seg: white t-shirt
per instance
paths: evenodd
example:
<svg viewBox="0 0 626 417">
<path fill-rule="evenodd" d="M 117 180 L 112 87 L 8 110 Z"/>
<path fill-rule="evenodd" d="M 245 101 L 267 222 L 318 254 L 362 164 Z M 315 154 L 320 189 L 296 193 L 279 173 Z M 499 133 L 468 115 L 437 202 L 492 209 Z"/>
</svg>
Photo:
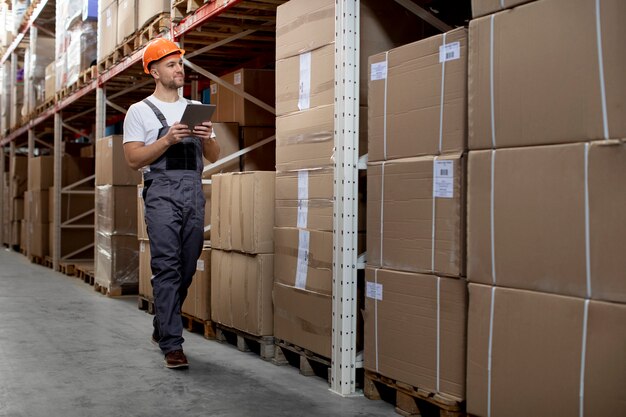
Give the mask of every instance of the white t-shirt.
<svg viewBox="0 0 626 417">
<path fill-rule="evenodd" d="M 157 140 L 158 132 L 163 126 L 152 109 L 145 102 L 141 101 L 130 106 L 125 117 L 123 131 L 123 143 L 132 142 L 144 142 L 146 146 L 153 143 Z M 152 95 L 147 98 L 162 112 L 166 119 L 168 125 L 170 126 L 181 119 L 188 101 L 181 96 L 178 101 L 172 103 L 161 101 Z M 191 102 L 199 104 L 196 100 Z"/>
</svg>

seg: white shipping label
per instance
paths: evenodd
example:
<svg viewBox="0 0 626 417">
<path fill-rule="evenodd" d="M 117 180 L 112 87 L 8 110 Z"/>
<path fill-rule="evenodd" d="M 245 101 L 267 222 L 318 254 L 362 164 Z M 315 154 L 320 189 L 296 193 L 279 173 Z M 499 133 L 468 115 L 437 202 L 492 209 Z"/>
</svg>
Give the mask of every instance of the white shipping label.
<svg viewBox="0 0 626 417">
<path fill-rule="evenodd" d="M 138 196 L 137 194 L 138 198 L 142 198 L 143 191 L 143 187 L 138 187 Z"/>
<path fill-rule="evenodd" d="M 204 260 L 200 260 L 200 258 L 197 262 L 197 271 L 204 271 L 205 269 L 205 264 Z"/>
<path fill-rule="evenodd" d="M 371 64 L 371 81 L 379 80 L 383 80 L 387 78 L 387 61 L 384 61 L 380 62 Z"/>
<path fill-rule="evenodd" d="M 311 51 L 300 55 L 300 70 L 299 93 L 299 97 L 298 106 L 299 110 L 304 110 L 310 108 L 311 78 Z"/>
<path fill-rule="evenodd" d="M 448 61 L 455 60 L 460 58 L 460 42 L 452 42 L 454 43 L 445 44 L 439 47 L 439 62 L 442 63 Z"/>
<path fill-rule="evenodd" d="M 295 285 L 297 288 L 306 289 L 308 267 L 309 253 L 309 243 L 310 235 L 309 231 L 303 230 L 299 230 L 299 238 L 298 255 Z"/>
<path fill-rule="evenodd" d="M 234 76 L 234 85 L 238 85 L 241 84 L 241 79 L 242 77 L 241 72 L 236 72 Z"/>
<path fill-rule="evenodd" d="M 217 94 L 217 90 L 218 86 L 217 84 L 212 84 L 210 87 L 210 93 L 214 95 L 215 94 Z"/>
<path fill-rule="evenodd" d="M 298 201 L 297 224 L 297 228 L 307 228 L 308 220 L 308 192 L 309 178 L 308 171 L 298 171 Z"/>
<path fill-rule="evenodd" d="M 113 142 L 112 138 L 109 138 L 108 141 L 108 147 L 111 148 L 112 148 L 113 144 Z"/>
<path fill-rule="evenodd" d="M 382 302 L 383 298 L 383 285 L 381 284 L 376 283 L 372 282 L 367 282 L 366 289 L 366 297 L 374 299 Z"/>
<path fill-rule="evenodd" d="M 443 161 L 434 160 L 433 177 L 433 197 L 437 198 L 454 198 L 454 161 L 450 160 L 441 160 Z"/>
<path fill-rule="evenodd" d="M 140 243 L 140 251 L 141 253 L 145 253 L 145 243 L 146 242 L 142 241 Z"/>
</svg>

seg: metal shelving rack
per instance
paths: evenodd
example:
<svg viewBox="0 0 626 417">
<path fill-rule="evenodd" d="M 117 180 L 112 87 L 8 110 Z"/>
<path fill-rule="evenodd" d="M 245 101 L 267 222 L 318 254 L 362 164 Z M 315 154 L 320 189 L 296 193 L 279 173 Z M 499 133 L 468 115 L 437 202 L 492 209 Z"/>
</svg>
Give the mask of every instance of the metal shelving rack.
<svg viewBox="0 0 626 417">
<path fill-rule="evenodd" d="M 358 170 L 363 169 L 366 156 L 359 162 L 359 20 L 360 0 L 335 0 L 335 136 L 333 273 L 331 391 L 344 396 L 354 395 L 356 391 L 355 378 L 356 369 L 363 365 L 357 360 L 356 343 L 357 291 L 357 269 L 363 268 L 364 258 L 357 253 L 358 217 Z M 237 68 L 274 61 L 276 7 L 288 0 L 215 0 L 203 5 L 178 23 L 172 23 L 169 32 L 163 35 L 180 42 L 187 51 L 184 60 L 185 65 L 197 74 L 208 78 L 225 88 L 232 90 L 274 114 L 274 107 L 238 90 L 232 85 L 220 79 L 219 75 Z M 55 173 L 61 172 L 61 149 L 63 130 L 77 131 L 67 123 L 79 123 L 96 108 L 95 140 L 104 137 L 107 109 L 124 114 L 129 105 L 152 93 L 152 80 L 143 73 L 141 63 L 143 50 L 139 49 L 99 75 L 95 80 L 36 116 L 0 140 L 0 167 L 5 166 L 4 146 L 10 142 L 13 153 L 16 140 L 27 134 L 30 157 L 38 139 L 34 129 L 54 125 Z M 36 37 L 35 20 L 47 8 L 54 7 L 54 0 L 40 0 L 34 12 L 2 58 L 3 69 L 8 59 L 13 67 L 15 51 L 29 31 Z M 412 1 L 394 0 L 440 30 L 449 30 L 449 26 Z M 61 189 L 61 176 L 55 174 L 56 197 L 55 202 L 55 230 L 59 231 L 62 226 L 60 217 L 61 193 L 71 193 L 76 184 Z M 211 172 L 240 155 L 274 140 L 273 136 L 206 167 L 204 172 Z M 57 233 L 54 252 L 54 268 L 58 267 L 61 235 Z M 215 73 L 206 71 L 209 66 Z"/>
</svg>

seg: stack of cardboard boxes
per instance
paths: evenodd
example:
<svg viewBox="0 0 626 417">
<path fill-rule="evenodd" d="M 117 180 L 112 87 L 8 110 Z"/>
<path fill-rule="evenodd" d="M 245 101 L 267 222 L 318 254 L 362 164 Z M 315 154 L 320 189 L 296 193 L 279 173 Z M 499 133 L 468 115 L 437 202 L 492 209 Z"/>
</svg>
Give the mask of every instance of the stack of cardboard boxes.
<svg viewBox="0 0 626 417">
<path fill-rule="evenodd" d="M 467 31 L 462 28 L 402 46 L 369 58 L 369 138 L 367 238 L 368 253 L 366 275 L 365 326 L 365 369 L 432 393 L 463 401 L 465 393 L 466 311 L 465 253 L 464 248 L 465 158 L 467 138 Z"/>
<path fill-rule="evenodd" d="M 273 234 L 275 173 L 264 171 L 232 173 L 214 175 L 212 179 L 211 243 L 213 249 L 211 255 L 210 307 L 212 321 L 227 327 L 236 329 L 254 336 L 273 336 L 272 290 L 274 266 L 274 238 Z"/>
<path fill-rule="evenodd" d="M 136 289 L 138 282 L 139 258 L 139 246 L 137 238 L 137 185 L 141 178 L 141 174 L 129 168 L 126 162 L 123 149 L 122 137 L 117 135 L 98 139 L 96 143 L 96 239 L 95 283 L 116 293 L 122 290 Z"/>
<path fill-rule="evenodd" d="M 38 156 L 30 159 L 28 165 L 28 189 L 25 194 L 25 215 L 28 232 L 27 237 L 27 255 L 42 258 L 52 254 L 57 231 L 54 227 L 54 199 L 56 194 L 54 187 L 54 156 Z M 78 256 L 89 259 L 93 258 L 93 247 L 87 248 L 93 241 L 93 215 L 87 215 L 80 218 L 78 222 L 71 222 L 76 226 L 80 223 L 81 227 L 64 228 L 60 226 L 61 242 L 59 257 L 74 257 Z M 63 156 L 61 162 L 62 166 L 61 181 L 62 187 L 66 187 L 94 174 L 94 158 L 86 158 Z M 87 194 L 76 194 L 62 193 L 61 198 L 61 223 L 71 220 L 82 214 L 94 209 L 93 189 L 86 188 Z M 80 190 L 76 187 L 74 191 Z"/>
<path fill-rule="evenodd" d="M 9 192 L 8 205 L 9 203 L 8 218 L 10 225 L 10 232 L 9 245 L 15 247 L 25 247 L 26 241 L 22 239 L 22 230 L 24 226 L 24 201 L 24 194 L 27 188 L 28 158 L 23 156 L 15 156 L 10 159 Z"/>
<path fill-rule="evenodd" d="M 620 0 L 541 0 L 489 15 L 502 7 L 497 1 L 473 0 L 475 18 L 470 24 L 469 93 L 468 265 L 469 297 L 467 391 L 467 411 L 476 416 L 521 415 L 626 415 L 622 388 L 626 382 L 626 210 L 626 118 L 622 117 L 626 98 L 625 26 L 616 16 L 626 16 L 626 3 Z M 526 1 L 506 2 L 509 7 Z"/>
<path fill-rule="evenodd" d="M 335 28 L 335 2 L 331 0 L 313 2 L 293 0 L 278 7 L 277 11 L 276 70 L 276 92 L 276 217 L 275 240 L 276 249 L 274 294 L 275 312 L 275 336 L 325 357 L 331 357 L 332 310 L 331 303 L 332 292 L 334 148 Z M 393 12 L 396 5 L 388 7 L 365 0 L 361 5 L 361 58 L 366 57 L 421 36 L 423 28 L 419 23 L 407 29 Z M 367 80 L 362 75 L 360 121 L 361 129 L 360 154 L 367 153 Z M 388 31 L 380 30 L 379 19 L 395 20 Z M 365 231 L 365 222 L 360 222 L 358 230 Z"/>
</svg>

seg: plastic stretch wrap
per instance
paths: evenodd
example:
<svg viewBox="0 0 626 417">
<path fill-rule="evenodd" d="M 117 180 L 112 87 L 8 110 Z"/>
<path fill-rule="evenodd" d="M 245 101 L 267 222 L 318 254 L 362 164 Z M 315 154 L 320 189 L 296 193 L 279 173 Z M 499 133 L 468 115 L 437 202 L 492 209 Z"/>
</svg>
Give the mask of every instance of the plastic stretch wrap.
<svg viewBox="0 0 626 417">
<path fill-rule="evenodd" d="M 100 285 L 112 289 L 138 285 L 139 269 L 139 243 L 135 236 L 117 235 L 111 235 L 106 233 L 96 232 L 96 243 L 95 280 Z"/>
</svg>

